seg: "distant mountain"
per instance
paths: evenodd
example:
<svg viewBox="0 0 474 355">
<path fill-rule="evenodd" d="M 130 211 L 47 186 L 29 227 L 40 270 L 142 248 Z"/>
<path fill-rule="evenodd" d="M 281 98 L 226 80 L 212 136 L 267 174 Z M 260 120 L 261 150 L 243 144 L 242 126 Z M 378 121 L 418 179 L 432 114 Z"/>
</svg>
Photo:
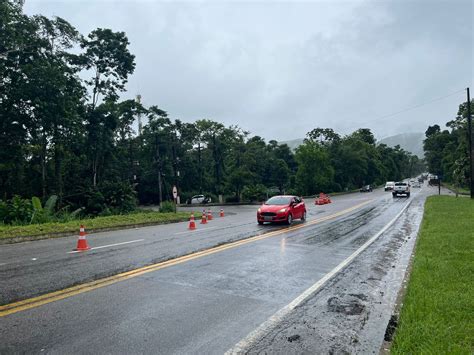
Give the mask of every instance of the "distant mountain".
<svg viewBox="0 0 474 355">
<path fill-rule="evenodd" d="M 298 146 L 302 144 L 304 140 L 302 137 L 301 139 L 297 139 L 286 141 L 277 142 L 280 144 L 287 144 L 290 148 L 291 150 L 295 150 Z"/>
<path fill-rule="evenodd" d="M 423 133 L 404 133 L 396 135 L 387 137 L 377 141 L 377 143 L 382 143 L 388 146 L 393 147 L 400 144 L 400 147 L 409 152 L 416 155 L 420 158 L 424 157 L 423 145 L 424 135 Z M 295 139 L 287 141 L 282 141 L 278 144 L 286 144 L 293 150 L 303 143 L 303 138 L 299 139 Z"/>
<path fill-rule="evenodd" d="M 381 139 L 378 143 L 382 143 L 388 146 L 393 147 L 396 145 L 400 145 L 400 147 L 407 151 L 411 152 L 412 154 L 416 155 L 420 158 L 424 157 L 423 145 L 424 135 L 423 133 L 405 133 L 399 134 Z"/>
</svg>

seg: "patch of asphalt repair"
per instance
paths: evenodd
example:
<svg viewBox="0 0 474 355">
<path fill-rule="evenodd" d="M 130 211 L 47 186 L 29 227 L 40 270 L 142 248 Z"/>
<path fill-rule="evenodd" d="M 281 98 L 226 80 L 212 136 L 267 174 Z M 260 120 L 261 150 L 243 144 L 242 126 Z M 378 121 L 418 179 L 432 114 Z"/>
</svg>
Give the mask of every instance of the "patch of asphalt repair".
<svg viewBox="0 0 474 355">
<path fill-rule="evenodd" d="M 304 301 L 270 330 L 247 346 L 242 353 L 251 354 L 295 354 L 313 353 L 322 354 L 379 353 L 387 335 L 393 334 L 394 319 L 393 315 L 400 289 L 406 288 L 405 276 L 413 251 L 418 231 L 423 215 L 424 198 L 413 200 L 409 207 L 391 227 L 349 265 L 319 290 Z"/>
</svg>

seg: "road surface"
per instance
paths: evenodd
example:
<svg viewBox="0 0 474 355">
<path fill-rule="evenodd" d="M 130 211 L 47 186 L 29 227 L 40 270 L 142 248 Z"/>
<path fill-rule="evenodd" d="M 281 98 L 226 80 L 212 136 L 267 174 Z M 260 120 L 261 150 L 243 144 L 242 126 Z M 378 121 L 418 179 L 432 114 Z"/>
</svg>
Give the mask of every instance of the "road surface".
<svg viewBox="0 0 474 355">
<path fill-rule="evenodd" d="M 438 191 L 425 185 L 421 190 L 412 191 L 411 199 L 395 198 L 380 190 L 334 197 L 331 205 L 317 206 L 307 200 L 308 215 L 306 223 L 297 221 L 291 226 L 256 225 L 256 206 L 237 206 L 227 209 L 225 218 L 218 218 L 219 207 L 213 207 L 214 220 L 191 231 L 187 230 L 187 223 L 181 223 L 88 235 L 88 241 L 93 250 L 81 253 L 72 253 L 77 237 L 69 237 L 0 246 L 0 337 L 0 353 L 186 353 L 221 354 L 229 350 L 246 352 L 287 351 L 287 338 L 268 342 L 268 337 L 280 324 L 262 328 L 262 324 L 332 272 L 382 229 L 380 240 L 390 240 L 395 234 L 410 235 L 415 239 L 426 196 Z M 353 267 L 369 255 L 379 255 L 387 245 L 377 241 L 356 257 L 350 266 L 334 275 L 352 278 L 357 273 L 364 275 L 363 266 Z M 373 329 L 365 337 L 379 337 L 373 342 L 363 342 L 366 349 L 378 351 L 384 337 Z M 389 315 L 398 287 L 392 287 L 392 293 L 383 313 Z M 333 296 L 337 286 L 328 283 L 321 292 Z M 285 315 L 286 324 L 290 323 L 294 311 Z M 387 225 L 397 214 L 401 215 L 391 226 Z M 403 256 L 410 255 L 411 249 L 406 247 Z M 252 332 L 258 337 L 247 338 Z M 393 268 L 391 259 L 387 267 Z M 312 299 L 318 301 L 317 292 Z M 300 352 L 303 348 L 291 349 Z"/>
</svg>

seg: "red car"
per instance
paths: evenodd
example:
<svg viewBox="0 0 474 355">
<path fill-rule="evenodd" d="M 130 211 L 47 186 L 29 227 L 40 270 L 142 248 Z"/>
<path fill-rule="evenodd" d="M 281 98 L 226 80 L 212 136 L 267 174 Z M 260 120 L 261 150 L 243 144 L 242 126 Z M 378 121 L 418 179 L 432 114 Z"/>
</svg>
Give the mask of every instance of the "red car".
<svg viewBox="0 0 474 355">
<path fill-rule="evenodd" d="M 294 219 L 301 219 L 302 221 L 306 221 L 306 208 L 303 199 L 297 196 L 285 195 L 270 197 L 257 211 L 257 218 L 258 224 L 262 224 L 265 222 L 283 222 L 290 225 Z"/>
</svg>

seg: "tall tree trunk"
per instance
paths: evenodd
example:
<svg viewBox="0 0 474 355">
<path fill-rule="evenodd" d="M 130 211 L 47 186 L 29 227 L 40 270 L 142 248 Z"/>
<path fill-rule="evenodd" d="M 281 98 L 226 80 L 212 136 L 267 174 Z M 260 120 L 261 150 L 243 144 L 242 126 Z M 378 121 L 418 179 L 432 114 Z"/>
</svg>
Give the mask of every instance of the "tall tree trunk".
<svg viewBox="0 0 474 355">
<path fill-rule="evenodd" d="M 96 187 L 97 183 L 97 179 L 98 161 L 98 153 L 95 153 L 94 156 L 92 163 L 92 170 L 93 186 Z"/>
<path fill-rule="evenodd" d="M 54 152 L 55 168 L 56 188 L 56 192 L 58 196 L 59 200 L 59 205 L 63 204 L 62 203 L 63 192 L 62 169 L 62 152 L 61 148 L 59 135 L 58 128 L 57 124 L 55 124 L 54 129 Z"/>
<path fill-rule="evenodd" d="M 41 152 L 40 156 L 41 162 L 41 179 L 42 193 L 42 197 L 45 198 L 47 194 L 46 187 L 46 163 L 47 145 L 47 141 L 45 132 L 43 130 L 41 141 L 42 139 L 41 146 Z"/>
<path fill-rule="evenodd" d="M 159 149 L 159 145 L 158 136 L 155 137 L 156 149 L 156 159 L 158 167 L 158 179 L 159 205 L 161 208 L 162 204 L 162 166 Z"/>
</svg>

